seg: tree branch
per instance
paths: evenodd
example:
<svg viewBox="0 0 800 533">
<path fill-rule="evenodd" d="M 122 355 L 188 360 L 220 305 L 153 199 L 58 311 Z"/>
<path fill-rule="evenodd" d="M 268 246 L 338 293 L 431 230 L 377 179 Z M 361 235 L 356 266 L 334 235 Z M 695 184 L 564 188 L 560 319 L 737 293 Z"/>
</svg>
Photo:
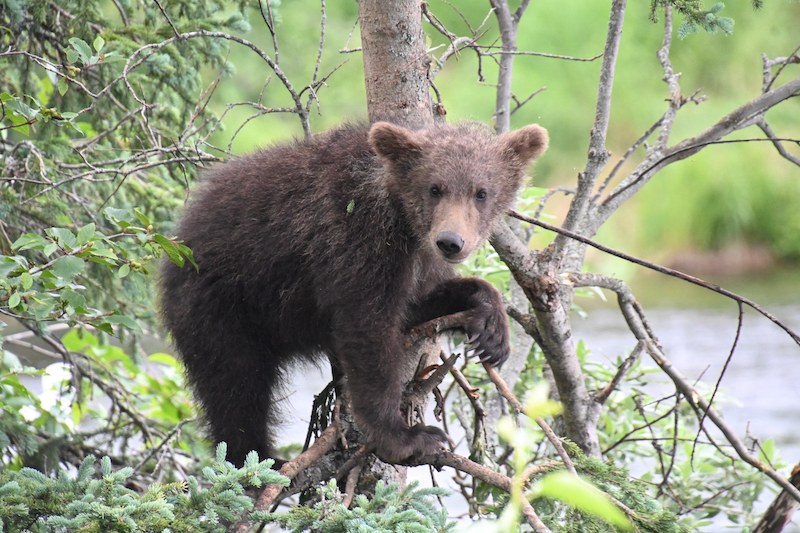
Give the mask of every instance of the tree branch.
<svg viewBox="0 0 800 533">
<path fill-rule="evenodd" d="M 591 130 L 587 164 L 583 172 L 579 173 L 576 192 L 562 226 L 570 230 L 577 228 L 585 214 L 599 175 L 605 166 L 610 155 L 606 148 L 606 139 L 610 115 L 612 89 L 627 0 L 615 0 L 612 5 L 600 76 L 594 124 Z M 569 242 L 562 236 L 557 234 L 555 241 L 556 256 L 560 256 Z"/>
</svg>

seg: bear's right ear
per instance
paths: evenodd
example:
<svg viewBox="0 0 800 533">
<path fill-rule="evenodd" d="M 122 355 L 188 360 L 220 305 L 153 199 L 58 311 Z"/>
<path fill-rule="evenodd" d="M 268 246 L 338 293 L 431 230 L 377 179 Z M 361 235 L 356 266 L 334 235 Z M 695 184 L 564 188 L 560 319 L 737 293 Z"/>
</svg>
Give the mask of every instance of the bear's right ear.
<svg viewBox="0 0 800 533">
<path fill-rule="evenodd" d="M 403 165 L 408 165 L 421 154 L 422 150 L 420 141 L 415 133 L 402 127 L 385 122 L 378 122 L 373 124 L 369 132 L 369 143 L 372 148 L 378 155 L 386 158 L 395 163 Z"/>
<path fill-rule="evenodd" d="M 547 130 L 538 125 L 534 124 L 525 127 L 515 131 L 504 134 L 499 137 L 499 142 L 503 143 L 512 153 L 516 154 L 521 162 L 525 165 L 527 165 L 540 156 L 546 151 L 549 141 Z"/>
</svg>

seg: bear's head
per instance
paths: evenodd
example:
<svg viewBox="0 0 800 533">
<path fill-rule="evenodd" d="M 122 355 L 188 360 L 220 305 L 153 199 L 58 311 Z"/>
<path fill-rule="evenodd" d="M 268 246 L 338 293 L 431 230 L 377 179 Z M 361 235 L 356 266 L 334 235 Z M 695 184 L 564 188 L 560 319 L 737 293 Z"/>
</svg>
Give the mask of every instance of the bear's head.
<svg viewBox="0 0 800 533">
<path fill-rule="evenodd" d="M 488 236 L 496 219 L 510 209 L 525 178 L 529 164 L 546 150 L 548 143 L 547 131 L 536 124 L 497 137 L 484 125 L 437 126 L 423 131 L 412 131 L 389 123 L 381 122 L 373 125 L 369 133 L 369 142 L 376 154 L 384 160 L 385 170 L 382 178 L 390 196 L 400 201 L 420 242 L 427 243 L 448 263 L 463 262 Z"/>
</svg>

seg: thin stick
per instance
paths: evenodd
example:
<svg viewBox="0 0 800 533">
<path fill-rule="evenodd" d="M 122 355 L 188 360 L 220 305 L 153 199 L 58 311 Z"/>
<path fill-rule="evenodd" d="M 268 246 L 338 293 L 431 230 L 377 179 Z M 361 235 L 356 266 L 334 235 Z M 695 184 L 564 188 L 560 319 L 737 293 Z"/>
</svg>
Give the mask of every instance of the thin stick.
<svg viewBox="0 0 800 533">
<path fill-rule="evenodd" d="M 545 421 L 540 416 L 533 418 L 543 431 L 562 459 L 567 470 L 573 475 L 577 475 L 573 462 L 566 451 L 560 439 Z M 483 364 L 488 376 L 502 396 L 519 412 L 523 412 L 523 406 L 510 390 L 505 382 L 496 370 L 490 364 Z"/>
</svg>

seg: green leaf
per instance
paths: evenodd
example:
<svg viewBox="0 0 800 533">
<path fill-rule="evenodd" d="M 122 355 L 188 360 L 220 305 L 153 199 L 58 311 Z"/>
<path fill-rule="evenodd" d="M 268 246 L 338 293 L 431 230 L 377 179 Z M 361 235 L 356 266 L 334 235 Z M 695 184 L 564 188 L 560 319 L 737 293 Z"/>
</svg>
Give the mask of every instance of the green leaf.
<svg viewBox="0 0 800 533">
<path fill-rule="evenodd" d="M 116 51 L 112 51 L 103 57 L 103 62 L 106 63 L 115 62 L 126 61 L 126 58 Z"/>
<path fill-rule="evenodd" d="M 57 276 L 65 280 L 70 280 L 74 277 L 82 272 L 84 268 L 84 261 L 80 258 L 73 256 L 62 256 L 54 262 L 50 270 Z"/>
<path fill-rule="evenodd" d="M 98 329 L 108 334 L 113 335 L 114 335 L 114 331 L 112 326 L 110 324 L 106 323 L 94 323 L 93 325 Z"/>
<path fill-rule="evenodd" d="M 58 250 L 58 245 L 55 243 L 49 242 L 43 249 L 43 251 L 44 255 L 49 256 L 53 254 L 54 252 Z"/>
<path fill-rule="evenodd" d="M 175 243 L 160 234 L 153 235 L 153 240 L 159 244 L 172 262 L 181 267 L 185 264 L 185 259 Z"/>
<path fill-rule="evenodd" d="M 36 234 L 26 234 L 19 237 L 12 245 L 12 249 L 19 250 L 24 250 L 33 248 L 36 249 L 43 249 L 49 242 L 44 238 Z"/>
<path fill-rule="evenodd" d="M 33 283 L 33 279 L 31 275 L 27 272 L 24 272 L 20 277 L 20 282 L 23 289 L 27 291 L 29 289 L 30 289 Z"/>
<path fill-rule="evenodd" d="M 59 93 L 63 96 L 68 90 L 69 86 L 68 87 L 67 79 L 62 77 L 59 81 L 58 84 L 58 89 Z"/>
<path fill-rule="evenodd" d="M 164 364 L 173 367 L 177 367 L 179 364 L 176 358 L 171 355 L 164 353 L 156 353 L 148 356 L 148 359 L 153 362 Z"/>
<path fill-rule="evenodd" d="M 95 223 L 90 223 L 85 226 L 79 230 L 77 237 L 77 243 L 79 247 L 86 243 L 94 236 L 95 230 Z"/>
<path fill-rule="evenodd" d="M 133 210 L 136 216 L 142 225 L 146 228 L 152 224 L 149 218 L 138 210 L 139 209 L 134 208 Z"/>
<path fill-rule="evenodd" d="M 181 244 L 177 244 L 178 248 L 183 255 L 188 259 L 199 273 L 199 268 L 197 264 L 194 259 L 192 250 L 188 247 Z"/>
<path fill-rule="evenodd" d="M 77 310 L 85 311 L 86 303 L 85 297 L 81 294 L 73 290 L 64 290 L 61 294 L 61 299 Z"/>
<path fill-rule="evenodd" d="M 78 246 L 78 242 L 74 234 L 69 230 L 65 228 L 47 228 L 46 233 L 56 240 L 57 240 L 60 245 L 68 249 L 73 249 Z"/>
<path fill-rule="evenodd" d="M 20 304 L 21 298 L 19 294 L 19 293 L 14 292 L 10 297 L 8 301 L 8 305 L 10 308 L 14 308 Z"/>
<path fill-rule="evenodd" d="M 125 278 L 130 272 L 130 266 L 127 264 L 123 264 L 118 271 L 118 278 Z"/>
<path fill-rule="evenodd" d="M 105 42 L 105 40 L 101 37 L 103 36 L 98 35 L 94 41 L 93 46 L 96 52 L 99 54 L 104 46 Z"/>
<path fill-rule="evenodd" d="M 140 326 L 136 321 L 129 317 L 120 315 L 112 315 L 105 318 L 105 322 L 110 324 L 114 324 L 121 325 L 141 334 L 142 330 Z"/>
<path fill-rule="evenodd" d="M 92 56 L 92 51 L 88 44 L 84 41 L 78 38 L 72 37 L 74 38 L 69 39 L 69 43 L 73 46 L 80 56 L 81 61 L 86 65 L 88 65 Z"/>
<path fill-rule="evenodd" d="M 76 50 L 72 48 L 68 48 L 66 52 L 67 52 L 67 59 L 69 63 L 73 63 L 77 62 L 80 56 Z"/>
<path fill-rule="evenodd" d="M 107 207 L 104 212 L 107 218 L 116 224 L 123 228 L 130 227 L 134 222 L 134 218 L 128 210 L 120 209 L 111 207 Z"/>
<path fill-rule="evenodd" d="M 546 475 L 533 486 L 533 494 L 537 497 L 546 497 L 558 500 L 583 511 L 596 516 L 626 531 L 634 531 L 633 527 L 626 515 L 601 491 L 580 478 L 565 471 L 560 471 Z"/>
<path fill-rule="evenodd" d="M 38 110 L 32 108 L 24 103 L 20 100 L 15 99 L 9 101 L 5 103 L 6 107 L 17 113 L 26 119 L 31 120 L 35 119 L 38 113 Z"/>
</svg>

